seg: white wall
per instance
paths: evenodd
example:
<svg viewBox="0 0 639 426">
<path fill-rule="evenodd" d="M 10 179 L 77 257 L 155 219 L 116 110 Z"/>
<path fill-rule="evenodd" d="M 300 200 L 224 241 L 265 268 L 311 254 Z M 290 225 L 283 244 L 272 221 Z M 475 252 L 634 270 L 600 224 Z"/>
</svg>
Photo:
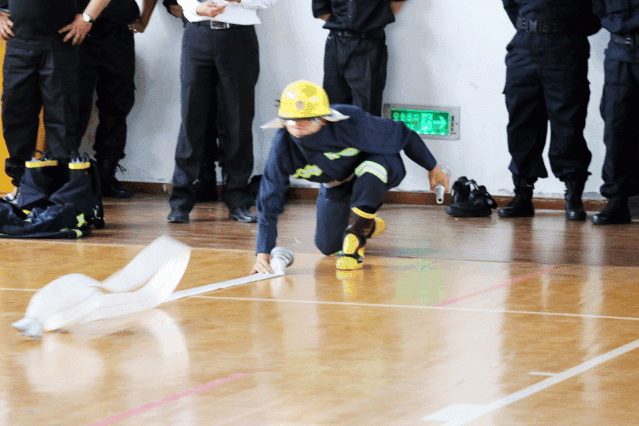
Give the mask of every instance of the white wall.
<svg viewBox="0 0 639 426">
<path fill-rule="evenodd" d="M 440 163 L 450 168 L 453 179 L 465 175 L 485 185 L 493 195 L 512 194 L 512 181 L 507 168 L 510 158 L 507 150 L 506 135 L 507 115 L 503 95 L 505 46 L 515 32 L 500 2 L 492 0 L 408 0 L 394 23 L 387 28 L 387 42 L 389 49 L 388 81 L 383 102 L 453 106 L 460 106 L 461 139 L 456 141 L 427 140 L 427 144 Z M 137 35 L 136 105 L 129 117 L 129 132 L 125 158 L 122 162 L 127 171 L 120 179 L 127 181 L 170 183 L 173 169 L 173 155 L 179 127 L 179 69 L 182 29 L 181 22 L 168 14 L 160 1 L 145 33 Z M 322 83 L 323 51 L 327 31 L 321 28 L 323 22 L 312 17 L 311 0 L 280 0 L 272 9 L 258 12 L 263 22 L 257 29 L 260 46 L 261 71 L 256 91 L 257 100 L 254 130 L 255 174 L 260 173 L 271 145 L 274 130 L 263 130 L 258 127 L 276 114 L 274 103 L 287 83 L 302 78 Z M 592 49 L 589 74 L 592 94 L 585 135 L 594 157 L 590 167 L 592 175 L 586 185 L 587 196 L 598 197 L 604 153 L 603 124 L 598 109 L 603 80 L 603 51 L 607 38 L 607 31 L 603 30 L 591 38 Z M 399 189 L 409 191 L 428 190 L 427 172 L 407 160 L 408 175 Z M 564 185 L 553 176 L 536 183 L 535 194 L 539 196 L 563 197 Z M 296 185 L 306 185 L 306 181 L 296 181 Z"/>
</svg>

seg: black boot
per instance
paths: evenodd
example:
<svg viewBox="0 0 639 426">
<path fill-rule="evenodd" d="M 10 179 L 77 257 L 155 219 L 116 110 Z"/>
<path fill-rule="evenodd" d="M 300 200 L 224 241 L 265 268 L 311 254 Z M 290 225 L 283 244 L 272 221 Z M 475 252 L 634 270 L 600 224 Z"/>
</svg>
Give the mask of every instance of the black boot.
<svg viewBox="0 0 639 426">
<path fill-rule="evenodd" d="M 534 209 L 532 199 L 533 185 L 529 184 L 525 181 L 516 182 L 515 192 L 515 196 L 508 205 L 498 211 L 498 215 L 503 218 L 526 217 L 534 217 Z"/>
<path fill-rule="evenodd" d="M 451 195 L 453 199 L 453 205 L 458 205 L 468 200 L 470 196 L 471 191 L 470 182 L 465 176 L 461 176 L 451 187 Z"/>
<path fill-rule="evenodd" d="M 620 224 L 626 224 L 631 222 L 631 217 L 628 205 L 628 198 L 625 196 L 618 196 L 620 195 L 609 198 L 608 202 L 604 209 L 599 213 L 592 216 L 591 220 L 593 224 L 597 225 Z"/>
<path fill-rule="evenodd" d="M 566 202 L 565 207 L 565 216 L 567 220 L 582 221 L 586 220 L 587 215 L 583 207 L 582 196 L 585 183 L 585 180 L 566 180 L 565 183 L 566 187 L 565 198 Z"/>
<path fill-rule="evenodd" d="M 101 183 L 101 194 L 103 197 L 120 198 L 131 198 L 134 192 L 129 189 L 122 187 L 120 182 L 115 177 L 115 173 L 116 167 L 122 167 L 118 165 L 118 159 L 108 158 L 99 158 L 97 162 L 99 170 Z"/>
</svg>

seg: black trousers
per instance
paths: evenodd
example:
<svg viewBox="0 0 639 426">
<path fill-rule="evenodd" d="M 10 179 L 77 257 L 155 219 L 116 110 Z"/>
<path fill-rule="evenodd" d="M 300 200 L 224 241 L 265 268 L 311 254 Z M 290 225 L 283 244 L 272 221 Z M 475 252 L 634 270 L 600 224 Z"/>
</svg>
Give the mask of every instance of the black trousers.
<svg viewBox="0 0 639 426">
<path fill-rule="evenodd" d="M 357 106 L 377 116 L 381 116 L 383 91 L 386 83 L 388 54 L 382 29 L 381 34 L 378 38 L 363 38 L 337 35 L 333 30 L 328 36 L 325 47 L 323 86 L 332 104 L 349 104 Z"/>
<path fill-rule="evenodd" d="M 2 113 L 3 131 L 9 155 L 5 162 L 5 171 L 11 179 L 14 186 L 18 186 L 25 169 L 25 162 L 31 159 L 36 146 L 40 112 L 43 108 L 43 120 L 46 136 L 46 146 L 54 158 L 62 162 L 68 162 L 72 152 L 76 150 L 78 66 L 78 51 L 74 48 L 66 50 L 27 50 L 16 47 L 9 41 L 6 50 L 3 73 Z"/>
<path fill-rule="evenodd" d="M 125 24 L 106 24 L 98 22 L 83 42 L 80 49 L 79 119 L 78 132 L 78 147 L 86 131 L 91 116 L 94 94 L 97 94 L 98 123 L 93 148 L 96 152 L 96 157 L 118 160 L 124 157 L 124 153 L 127 135 L 127 123 L 126 119 L 134 104 L 135 98 L 134 76 L 135 70 L 135 59 L 134 36 Z"/>
<path fill-rule="evenodd" d="M 583 135 L 590 93 L 587 76 L 588 68 L 589 45 L 585 39 L 580 43 L 573 43 L 568 49 L 543 51 L 538 54 L 519 47 L 510 48 L 506 57 L 506 82 L 504 91 L 509 117 L 507 129 L 509 151 L 512 158 L 509 168 L 515 180 L 524 179 L 533 184 L 538 178 L 546 178 L 548 174 L 542 158 L 549 122 L 551 131 L 548 155 L 552 172 L 560 181 L 567 178 L 586 179 L 588 175 L 587 170 L 591 160 L 591 155 Z"/>
<path fill-rule="evenodd" d="M 217 185 L 216 163 L 218 160 L 218 136 L 220 132 L 223 133 L 223 123 L 218 120 L 218 109 L 219 107 L 217 103 L 211 103 L 211 110 L 206 127 L 206 138 L 202 158 L 202 162 L 198 180 L 204 184 L 213 185 Z M 218 84 L 216 96 L 219 104 L 222 100 L 221 88 Z"/>
<path fill-rule="evenodd" d="M 254 166 L 252 127 L 255 105 L 255 87 L 259 73 L 259 54 L 257 37 L 253 26 L 237 26 L 226 29 L 212 29 L 207 26 L 187 23 L 183 37 L 181 71 L 181 83 L 182 87 L 181 102 L 182 120 L 176 148 L 172 192 L 170 198 L 170 207 L 190 211 L 195 203 L 194 183 L 200 175 L 206 143 L 212 133 L 209 125 L 217 110 L 219 126 L 217 133 L 219 144 L 217 155 L 222 167 L 223 179 L 224 201 L 229 208 L 250 207 L 255 200 L 246 187 Z"/>
<path fill-rule="evenodd" d="M 639 195 L 639 64 L 611 59 L 606 51 L 606 57 L 604 63 L 604 86 L 600 109 L 601 114 L 604 121 L 604 142 L 606 146 L 606 152 L 602 172 L 603 184 L 600 190 L 602 195 L 608 198 L 617 195 L 628 196 Z"/>
</svg>

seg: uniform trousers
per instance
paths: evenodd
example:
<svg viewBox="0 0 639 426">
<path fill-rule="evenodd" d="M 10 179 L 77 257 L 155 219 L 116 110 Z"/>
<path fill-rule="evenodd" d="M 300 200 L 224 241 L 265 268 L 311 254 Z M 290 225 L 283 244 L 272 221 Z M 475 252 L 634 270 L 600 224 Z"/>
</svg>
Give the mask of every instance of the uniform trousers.
<svg viewBox="0 0 639 426">
<path fill-rule="evenodd" d="M 5 162 L 5 171 L 11 179 L 14 186 L 18 186 L 25 169 L 25 162 L 31 159 L 36 147 L 40 112 L 43 108 L 43 120 L 46 137 L 46 148 L 56 160 L 68 162 L 72 153 L 76 150 L 76 132 L 78 116 L 77 103 L 78 68 L 78 51 L 75 47 L 63 50 L 29 50 L 17 47 L 10 42 L 6 46 L 3 75 L 2 114 L 3 132 L 9 155 Z"/>
<path fill-rule="evenodd" d="M 323 87 L 327 93 L 329 99 L 332 104 L 348 104 L 357 106 L 374 115 L 381 116 L 383 91 L 386 83 L 388 54 L 383 30 L 379 30 L 380 34 L 376 37 L 363 37 L 339 35 L 337 31 L 331 31 L 327 39 L 325 47 Z"/>
<path fill-rule="evenodd" d="M 173 178 L 173 190 L 170 197 L 170 208 L 191 211 L 195 202 L 195 183 L 200 175 L 206 143 L 211 136 L 211 129 L 207 130 L 208 123 L 215 122 L 216 112 L 220 125 L 217 136 L 219 141 L 217 156 L 222 166 L 224 201 L 229 208 L 250 207 L 255 200 L 246 187 L 254 166 L 253 151 L 252 124 L 254 115 L 255 97 L 254 89 L 259 75 L 259 55 L 257 38 L 254 26 L 233 26 L 228 29 L 212 29 L 208 26 L 190 22 L 185 27 L 182 48 L 181 73 L 181 105 L 182 122 L 179 133 L 175 156 L 175 168 Z"/>
<path fill-rule="evenodd" d="M 123 158 L 127 136 L 127 117 L 134 104 L 135 98 L 134 76 L 135 72 L 135 58 L 134 35 L 125 24 L 104 23 L 98 20 L 82 44 L 80 51 L 79 121 L 78 146 L 87 128 L 91 116 L 94 94 L 97 93 L 98 124 L 93 148 L 98 159 L 111 159 L 116 161 Z"/>
<path fill-rule="evenodd" d="M 518 47 L 510 48 L 506 58 L 506 82 L 504 91 L 509 117 L 507 129 L 509 151 L 512 158 L 509 168 L 515 180 L 524 179 L 531 183 L 548 176 L 542 157 L 547 135 L 548 122 L 550 122 L 550 144 L 548 153 L 551 169 L 554 175 L 561 180 L 576 178 L 585 180 L 588 175 L 587 170 L 591 160 L 591 155 L 583 135 L 590 92 L 587 76 L 588 68 L 589 45 L 586 39 L 579 43 L 571 44 L 570 48 L 554 51 L 550 49 L 537 53 Z"/>
<path fill-rule="evenodd" d="M 606 146 L 606 153 L 602 173 L 604 183 L 601 187 L 601 194 L 608 198 L 616 195 L 627 196 L 639 195 L 639 63 L 627 62 L 609 58 L 607 52 L 604 64 L 605 80 L 600 110 L 604 123 L 604 142 Z"/>
<path fill-rule="evenodd" d="M 382 206 L 382 198 L 385 192 L 399 185 L 406 174 L 403 162 L 399 154 L 393 155 L 372 154 L 365 160 L 383 167 L 386 171 L 386 175 L 382 178 L 378 175 L 371 173 L 366 173 L 338 186 L 332 187 L 320 186 L 317 202 L 317 208 L 315 242 L 317 248 L 325 255 L 331 255 L 341 250 L 345 231 L 349 224 L 352 208 L 356 208 L 366 211 L 376 211 Z"/>
</svg>

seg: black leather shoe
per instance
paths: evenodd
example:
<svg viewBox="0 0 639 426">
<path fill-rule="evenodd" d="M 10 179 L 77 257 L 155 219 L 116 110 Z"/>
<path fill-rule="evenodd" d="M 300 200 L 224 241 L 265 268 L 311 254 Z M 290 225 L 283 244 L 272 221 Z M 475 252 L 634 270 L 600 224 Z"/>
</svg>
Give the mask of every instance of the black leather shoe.
<svg viewBox="0 0 639 426">
<path fill-rule="evenodd" d="M 97 165 L 101 180 L 101 194 L 103 197 L 122 198 L 129 198 L 133 196 L 133 192 L 129 189 L 122 187 L 121 183 L 115 178 L 116 168 L 123 172 L 125 169 L 118 164 L 120 156 L 110 157 L 101 157 L 96 154 L 96 165 Z"/>
<path fill-rule="evenodd" d="M 167 218 L 168 222 L 171 223 L 189 223 L 189 214 L 187 211 L 176 209 L 172 209 Z"/>
<path fill-rule="evenodd" d="M 625 197 L 611 197 L 604 209 L 599 213 L 592 216 L 591 220 L 593 224 L 598 225 L 621 224 L 625 224 L 630 223 L 632 219 L 628 205 L 628 199 Z"/>
<path fill-rule="evenodd" d="M 229 219 L 230 219 L 246 223 L 252 223 L 257 222 L 257 215 L 253 213 L 248 207 L 239 207 L 235 208 L 229 209 Z"/>
<path fill-rule="evenodd" d="M 108 198 L 117 198 L 121 199 L 130 198 L 134 195 L 133 191 L 127 188 L 123 187 L 119 181 L 113 176 L 106 177 L 101 180 L 101 186 L 102 196 Z"/>
</svg>

